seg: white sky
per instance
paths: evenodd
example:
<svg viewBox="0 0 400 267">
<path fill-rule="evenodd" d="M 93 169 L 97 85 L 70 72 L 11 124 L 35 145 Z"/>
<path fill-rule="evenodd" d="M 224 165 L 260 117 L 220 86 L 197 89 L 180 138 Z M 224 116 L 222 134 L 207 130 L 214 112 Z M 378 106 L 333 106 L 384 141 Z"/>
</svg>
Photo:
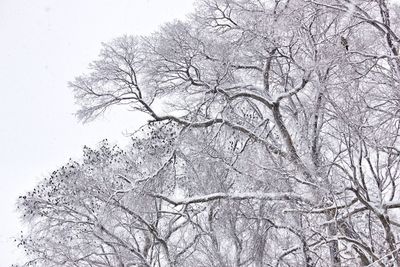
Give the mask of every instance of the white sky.
<svg viewBox="0 0 400 267">
<path fill-rule="evenodd" d="M 89 124 L 81 125 L 73 115 L 76 110 L 72 93 L 66 83 L 85 71 L 89 62 L 97 57 L 101 43 L 123 34 L 147 34 L 157 29 L 162 23 L 178 18 L 184 18 L 186 14 L 192 10 L 192 0 L 30 0 L 0 0 L 0 162 L 0 256 L 1 266 L 8 266 L 21 257 L 12 240 L 20 228 L 15 210 L 15 202 L 18 196 L 31 189 L 41 179 L 67 161 L 71 157 L 79 160 L 83 145 L 94 145 L 105 138 L 121 144 L 127 140 L 123 133 L 134 129 L 144 121 L 138 114 L 120 111 L 107 115 L 102 119 Z"/>
</svg>

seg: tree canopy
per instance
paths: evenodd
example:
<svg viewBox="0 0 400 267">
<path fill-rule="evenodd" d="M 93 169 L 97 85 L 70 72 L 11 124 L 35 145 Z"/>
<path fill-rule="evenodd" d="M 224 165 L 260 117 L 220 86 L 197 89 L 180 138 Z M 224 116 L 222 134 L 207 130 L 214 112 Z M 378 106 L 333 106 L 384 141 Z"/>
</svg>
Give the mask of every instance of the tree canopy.
<svg viewBox="0 0 400 267">
<path fill-rule="evenodd" d="M 19 208 L 29 228 L 20 241 L 31 259 L 26 265 L 53 266 L 191 266 L 195 267 L 218 266 L 400 266 L 399 244 L 400 234 L 399 198 L 400 164 L 399 122 L 400 98 L 399 84 L 400 74 L 400 8 L 387 0 L 197 0 L 195 12 L 186 20 L 167 23 L 150 36 L 123 36 L 104 44 L 98 59 L 92 62 L 88 71 L 70 83 L 80 107 L 78 117 L 87 123 L 118 104 L 148 115 L 149 122 L 135 133 L 129 146 L 121 149 L 104 141 L 95 149 L 85 148 L 82 160 L 68 163 L 40 183 L 32 192 L 20 197 Z"/>
</svg>

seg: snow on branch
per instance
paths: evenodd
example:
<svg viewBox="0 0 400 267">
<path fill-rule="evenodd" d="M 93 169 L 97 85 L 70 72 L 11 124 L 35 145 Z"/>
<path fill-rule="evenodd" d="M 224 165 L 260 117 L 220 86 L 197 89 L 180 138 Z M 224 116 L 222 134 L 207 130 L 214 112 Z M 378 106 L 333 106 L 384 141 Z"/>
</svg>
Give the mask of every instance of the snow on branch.
<svg viewBox="0 0 400 267">
<path fill-rule="evenodd" d="M 308 72 L 302 80 L 301 84 L 297 87 L 290 91 L 280 94 L 277 96 L 275 98 L 273 102 L 276 103 L 280 102 L 283 99 L 292 96 L 296 94 L 304 88 L 307 84 L 309 80 L 311 73 L 312 72 Z"/>
<path fill-rule="evenodd" d="M 247 200 L 254 199 L 258 200 L 275 201 L 296 201 L 305 203 L 309 204 L 312 203 L 312 200 L 298 194 L 290 193 L 265 193 L 250 192 L 246 193 L 235 193 L 231 194 L 227 193 L 215 193 L 201 196 L 197 196 L 183 199 L 173 198 L 160 194 L 148 194 L 154 197 L 159 198 L 171 204 L 176 205 L 186 205 L 191 204 L 208 202 L 218 200 Z"/>
</svg>

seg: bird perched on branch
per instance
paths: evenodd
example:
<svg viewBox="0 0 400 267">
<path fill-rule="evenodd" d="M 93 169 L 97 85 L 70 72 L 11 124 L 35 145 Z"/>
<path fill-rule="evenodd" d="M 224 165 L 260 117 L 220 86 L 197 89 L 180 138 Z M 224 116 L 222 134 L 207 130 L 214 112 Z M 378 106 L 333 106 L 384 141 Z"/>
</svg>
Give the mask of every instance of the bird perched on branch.
<svg viewBox="0 0 400 267">
<path fill-rule="evenodd" d="M 349 46 L 348 41 L 345 37 L 341 36 L 341 43 L 345 48 L 348 52 L 349 49 Z"/>
</svg>

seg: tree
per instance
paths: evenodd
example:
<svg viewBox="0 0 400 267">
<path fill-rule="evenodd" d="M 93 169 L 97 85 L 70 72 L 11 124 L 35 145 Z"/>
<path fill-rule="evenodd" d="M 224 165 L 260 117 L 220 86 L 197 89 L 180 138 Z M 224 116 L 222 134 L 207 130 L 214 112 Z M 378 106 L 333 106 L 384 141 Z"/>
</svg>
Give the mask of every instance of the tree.
<svg viewBox="0 0 400 267">
<path fill-rule="evenodd" d="M 73 266 L 251 266 L 400 266 L 399 247 L 398 194 L 400 148 L 398 144 L 399 128 L 399 39 L 397 31 L 400 8 L 384 0 L 368 1 L 328 0 L 270 1 L 248 0 L 198 0 L 195 13 L 185 22 L 178 21 L 164 25 L 159 31 L 148 37 L 123 36 L 104 45 L 98 60 L 91 63 L 91 72 L 77 78 L 70 84 L 81 107 L 78 114 L 83 121 L 90 121 L 115 105 L 124 105 L 149 115 L 149 123 L 132 143 L 134 148 L 114 151 L 103 147 L 93 152 L 97 159 L 91 162 L 85 154 L 84 164 L 72 163 L 77 170 L 70 174 L 62 170 L 57 171 L 57 185 L 46 181 L 20 203 L 33 231 L 21 241 L 38 263 Z M 63 189 L 54 191 L 54 196 L 73 202 L 47 206 L 42 190 L 50 190 L 54 187 Z M 78 230 L 79 239 L 54 242 Z M 88 205 L 97 205 L 95 216 L 91 213 Z"/>
</svg>

